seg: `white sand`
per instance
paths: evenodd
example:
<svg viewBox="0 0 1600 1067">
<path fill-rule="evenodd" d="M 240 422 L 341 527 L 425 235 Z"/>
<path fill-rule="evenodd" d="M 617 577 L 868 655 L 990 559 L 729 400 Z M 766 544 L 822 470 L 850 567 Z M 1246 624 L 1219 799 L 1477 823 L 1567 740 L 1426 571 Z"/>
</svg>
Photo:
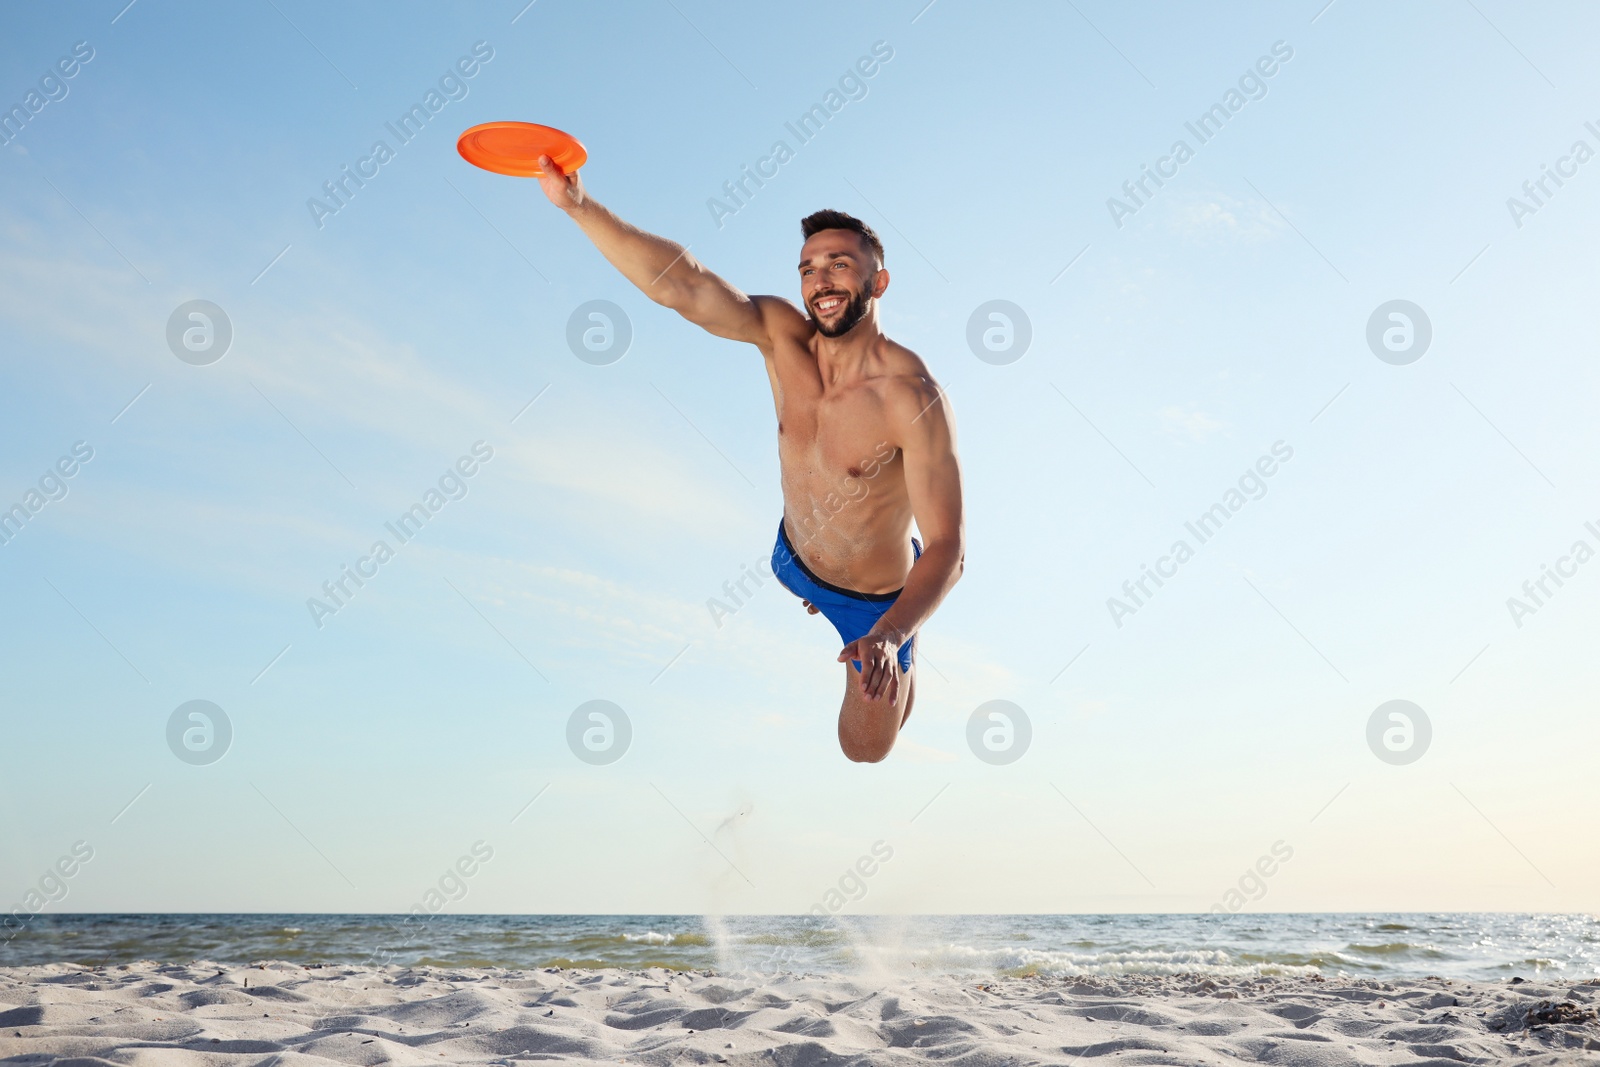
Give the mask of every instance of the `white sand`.
<svg viewBox="0 0 1600 1067">
<path fill-rule="evenodd" d="M 0 1063 L 123 1065 L 469 1064 L 529 1062 L 777 1065 L 956 1063 L 968 1067 L 1038 1064 L 1460 1064 L 1465 1063 L 1600 1064 L 1599 983 L 1494 985 L 1429 979 L 1409 983 L 1310 978 L 1102 977 L 1073 979 L 910 977 L 875 984 L 847 977 L 564 970 L 520 971 L 297 966 L 278 962 L 238 967 L 198 963 L 186 966 L 145 964 L 99 969 L 54 965 L 0 970 Z M 1545 1017 L 1576 1016 L 1528 1027 L 1530 1008 L 1567 1002 Z"/>
</svg>

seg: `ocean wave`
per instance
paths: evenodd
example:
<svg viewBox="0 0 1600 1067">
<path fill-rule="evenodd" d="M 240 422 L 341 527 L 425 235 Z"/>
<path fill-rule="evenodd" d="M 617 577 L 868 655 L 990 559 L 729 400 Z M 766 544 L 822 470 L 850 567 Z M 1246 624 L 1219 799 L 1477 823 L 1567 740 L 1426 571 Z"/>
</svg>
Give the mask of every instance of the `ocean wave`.
<svg viewBox="0 0 1600 1067">
<path fill-rule="evenodd" d="M 1314 974 L 1322 970 L 1316 963 L 1265 958 L 1246 959 L 1222 949 L 1117 950 L 1078 952 L 1017 947 L 988 947 L 948 942 L 938 947 L 890 946 L 865 944 L 852 947 L 850 963 L 870 968 L 934 970 L 943 972 L 1024 977 L 1062 977 L 1078 975 L 1116 976 L 1130 974 L 1172 975 L 1201 972 L 1229 976 Z"/>
<path fill-rule="evenodd" d="M 1351 944 L 1346 946 L 1346 951 L 1371 956 L 1391 956 L 1414 955 L 1420 958 L 1448 958 L 1445 954 L 1440 952 L 1432 946 L 1423 944 L 1414 944 L 1402 942 L 1396 942 L 1378 945 Z"/>
<path fill-rule="evenodd" d="M 654 945 L 681 945 L 704 946 L 710 944 L 709 939 L 702 933 L 661 933 L 652 931 L 641 933 L 623 933 L 618 940 L 629 943 L 636 943 Z"/>
<path fill-rule="evenodd" d="M 267 958 L 313 964 L 479 966 L 758 971 L 765 974 L 810 973 L 1017 975 L 1044 976 L 1207 973 L 1230 976 L 1340 974 L 1380 978 L 1434 975 L 1494 980 L 1540 972 L 1579 980 L 1600 975 L 1600 920 L 1591 915 L 1442 914 L 1354 914 L 931 916 L 695 916 L 437 915 L 416 923 L 401 915 L 45 915 L 0 948 L 0 967 L 55 962 L 105 965 L 143 959 L 183 964 L 198 959 L 235 963 Z"/>
<path fill-rule="evenodd" d="M 768 930 L 750 934 L 739 934 L 736 939 L 740 945 L 769 946 L 787 946 L 821 948 L 831 947 L 849 942 L 852 936 L 846 930 L 834 927 L 799 926 L 792 928 Z"/>
</svg>

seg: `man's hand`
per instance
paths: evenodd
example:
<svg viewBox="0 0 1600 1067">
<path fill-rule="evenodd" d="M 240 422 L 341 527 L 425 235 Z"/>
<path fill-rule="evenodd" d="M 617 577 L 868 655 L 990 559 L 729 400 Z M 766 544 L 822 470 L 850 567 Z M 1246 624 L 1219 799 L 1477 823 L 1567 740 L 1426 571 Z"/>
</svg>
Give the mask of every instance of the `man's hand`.
<svg viewBox="0 0 1600 1067">
<path fill-rule="evenodd" d="M 565 211 L 573 211 L 585 202 L 586 196 L 579 173 L 575 171 L 569 175 L 563 173 L 561 169 L 549 155 L 541 155 L 538 159 L 539 166 L 544 173 L 538 180 L 542 189 L 553 204 Z"/>
<path fill-rule="evenodd" d="M 883 698 L 894 704 L 897 698 L 902 676 L 897 654 L 899 646 L 904 643 L 904 638 L 892 633 L 869 633 L 846 646 L 839 655 L 838 662 L 860 661 L 862 665 L 859 676 L 859 684 L 862 696 L 870 702 Z"/>
</svg>

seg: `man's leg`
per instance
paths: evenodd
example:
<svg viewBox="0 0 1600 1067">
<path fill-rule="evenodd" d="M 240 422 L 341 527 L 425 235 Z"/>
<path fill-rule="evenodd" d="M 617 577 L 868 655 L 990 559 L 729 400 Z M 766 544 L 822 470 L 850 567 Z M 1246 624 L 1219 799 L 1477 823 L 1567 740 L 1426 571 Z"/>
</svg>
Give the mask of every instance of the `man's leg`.
<svg viewBox="0 0 1600 1067">
<path fill-rule="evenodd" d="M 915 661 L 913 657 L 912 671 L 904 677 L 903 682 L 907 690 L 904 712 L 900 722 L 900 729 L 903 729 L 910 716 L 915 697 Z"/>
<path fill-rule="evenodd" d="M 897 698 L 893 704 L 885 700 L 869 701 L 862 696 L 860 689 L 860 672 L 850 663 L 844 663 L 846 688 L 838 723 L 838 735 L 841 748 L 847 758 L 855 762 L 878 762 L 885 758 L 893 747 L 899 731 L 909 716 L 914 698 L 915 661 L 912 670 L 901 677 Z"/>
</svg>

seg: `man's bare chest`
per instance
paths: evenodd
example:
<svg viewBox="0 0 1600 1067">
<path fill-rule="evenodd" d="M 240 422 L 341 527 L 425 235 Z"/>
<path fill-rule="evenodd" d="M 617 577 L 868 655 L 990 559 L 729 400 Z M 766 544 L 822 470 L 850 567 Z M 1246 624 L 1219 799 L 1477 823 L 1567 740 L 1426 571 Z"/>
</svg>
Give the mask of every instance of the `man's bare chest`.
<svg viewBox="0 0 1600 1067">
<path fill-rule="evenodd" d="M 800 382 L 797 388 L 783 390 L 777 404 L 779 456 L 787 476 L 820 476 L 831 479 L 863 477 L 869 467 L 880 466 L 894 455 L 895 447 L 888 439 L 882 406 L 870 390 L 855 388 L 825 393 L 819 384 Z"/>
</svg>

